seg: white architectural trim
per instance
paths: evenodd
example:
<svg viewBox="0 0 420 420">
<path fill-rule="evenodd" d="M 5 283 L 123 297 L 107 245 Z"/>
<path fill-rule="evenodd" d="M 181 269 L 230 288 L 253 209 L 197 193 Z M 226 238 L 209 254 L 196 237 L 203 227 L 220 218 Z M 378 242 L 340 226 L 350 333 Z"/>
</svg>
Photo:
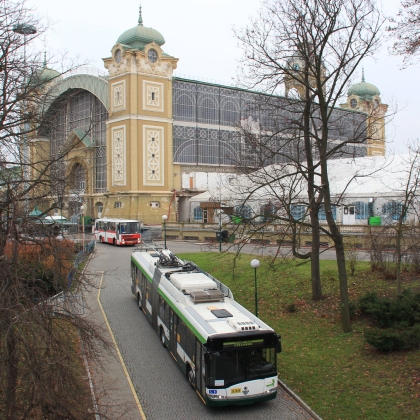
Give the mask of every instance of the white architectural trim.
<svg viewBox="0 0 420 420">
<path fill-rule="evenodd" d="M 112 146 L 112 186 L 126 186 L 126 125 L 121 125 L 123 126 L 113 127 L 111 134 Z"/>
<path fill-rule="evenodd" d="M 143 130 L 143 186 L 164 186 L 164 128 L 159 126 L 144 125 Z"/>
</svg>

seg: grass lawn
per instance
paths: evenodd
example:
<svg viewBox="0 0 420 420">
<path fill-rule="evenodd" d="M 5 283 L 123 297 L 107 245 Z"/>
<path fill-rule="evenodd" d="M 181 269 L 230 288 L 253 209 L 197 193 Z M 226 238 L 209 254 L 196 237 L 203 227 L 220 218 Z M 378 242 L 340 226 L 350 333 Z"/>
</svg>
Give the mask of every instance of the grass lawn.
<svg viewBox="0 0 420 420">
<path fill-rule="evenodd" d="M 418 419 L 420 415 L 420 350 L 399 353 L 381 354 L 365 342 L 363 335 L 367 326 L 363 319 L 357 316 L 352 321 L 353 333 L 343 334 L 341 327 L 339 309 L 339 290 L 336 263 L 332 261 L 321 261 L 321 274 L 324 300 L 317 302 L 311 301 L 310 264 L 297 265 L 294 261 L 278 261 L 274 266 L 259 256 L 261 265 L 257 272 L 258 284 L 258 308 L 260 317 L 282 335 L 283 350 L 279 357 L 279 377 L 325 420 L 332 419 Z M 254 294 L 254 272 L 249 263 L 254 257 L 250 255 L 242 255 L 234 261 L 233 254 L 196 253 L 180 255 L 185 259 L 192 261 L 231 288 L 236 300 L 253 313 L 255 309 Z M 350 299 L 353 303 L 366 294 L 373 291 L 381 295 L 396 296 L 396 281 L 380 279 L 380 273 L 371 273 L 369 263 L 358 262 L 356 274 L 348 279 Z M 403 281 L 403 289 L 411 288 L 414 292 L 420 292 L 420 277 L 406 274 Z"/>
</svg>

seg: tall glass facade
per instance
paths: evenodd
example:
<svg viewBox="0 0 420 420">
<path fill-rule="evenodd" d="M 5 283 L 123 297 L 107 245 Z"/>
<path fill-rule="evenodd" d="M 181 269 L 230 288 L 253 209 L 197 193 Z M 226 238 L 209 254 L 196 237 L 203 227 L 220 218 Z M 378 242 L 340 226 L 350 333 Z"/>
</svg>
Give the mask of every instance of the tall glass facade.
<svg viewBox="0 0 420 420">
<path fill-rule="evenodd" d="M 88 91 L 80 90 L 73 90 L 59 97 L 54 103 L 50 110 L 50 114 L 48 120 L 44 124 L 40 134 L 49 138 L 51 142 L 51 154 L 53 158 L 58 156 L 61 148 L 68 139 L 69 134 L 76 129 L 83 130 L 83 133 L 90 138 L 91 146 L 95 148 L 94 175 L 93 193 L 100 193 L 106 192 L 106 121 L 108 118 L 108 113 L 105 107 L 98 98 Z"/>
<path fill-rule="evenodd" d="M 175 163 L 188 164 L 224 165 L 258 167 L 276 163 L 283 163 L 291 160 L 304 158 L 303 127 L 303 103 L 295 100 L 255 93 L 239 89 L 207 84 L 178 78 L 173 79 L 173 89 L 174 147 L 173 154 Z M 364 156 L 368 153 L 365 139 L 366 123 L 366 115 L 342 109 L 332 109 L 329 123 L 330 136 L 329 150 L 333 158 Z M 316 134 L 322 125 L 315 105 L 311 111 L 311 131 Z M 315 159 L 318 154 L 317 147 L 313 143 L 313 152 Z"/>
</svg>

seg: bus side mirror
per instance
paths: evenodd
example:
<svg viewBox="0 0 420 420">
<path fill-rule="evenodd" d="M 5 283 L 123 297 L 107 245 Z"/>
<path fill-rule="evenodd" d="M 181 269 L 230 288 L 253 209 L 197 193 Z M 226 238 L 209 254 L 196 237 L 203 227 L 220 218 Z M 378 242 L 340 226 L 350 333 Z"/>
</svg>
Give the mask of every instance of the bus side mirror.
<svg viewBox="0 0 420 420">
<path fill-rule="evenodd" d="M 282 351 L 281 340 L 281 335 L 277 335 L 277 340 L 276 349 L 277 353 L 280 353 Z"/>
<path fill-rule="evenodd" d="M 207 366 L 210 362 L 210 354 L 208 353 L 204 353 L 204 361 Z"/>
</svg>

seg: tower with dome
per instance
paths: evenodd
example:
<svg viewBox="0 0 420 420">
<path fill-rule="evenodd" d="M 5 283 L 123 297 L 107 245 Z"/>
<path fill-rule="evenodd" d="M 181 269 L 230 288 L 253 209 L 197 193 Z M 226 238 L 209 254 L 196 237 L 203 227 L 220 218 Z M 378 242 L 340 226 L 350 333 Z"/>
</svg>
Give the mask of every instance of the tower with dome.
<svg viewBox="0 0 420 420">
<path fill-rule="evenodd" d="M 369 130 L 367 138 L 367 156 L 384 156 L 386 149 L 385 124 L 385 115 L 389 106 L 382 103 L 379 89 L 374 85 L 365 81 L 364 69 L 362 75 L 361 82 L 351 86 L 348 91 L 347 101 L 339 106 L 345 109 L 350 109 L 362 112 L 366 115 L 367 121 L 367 126 Z"/>
</svg>

